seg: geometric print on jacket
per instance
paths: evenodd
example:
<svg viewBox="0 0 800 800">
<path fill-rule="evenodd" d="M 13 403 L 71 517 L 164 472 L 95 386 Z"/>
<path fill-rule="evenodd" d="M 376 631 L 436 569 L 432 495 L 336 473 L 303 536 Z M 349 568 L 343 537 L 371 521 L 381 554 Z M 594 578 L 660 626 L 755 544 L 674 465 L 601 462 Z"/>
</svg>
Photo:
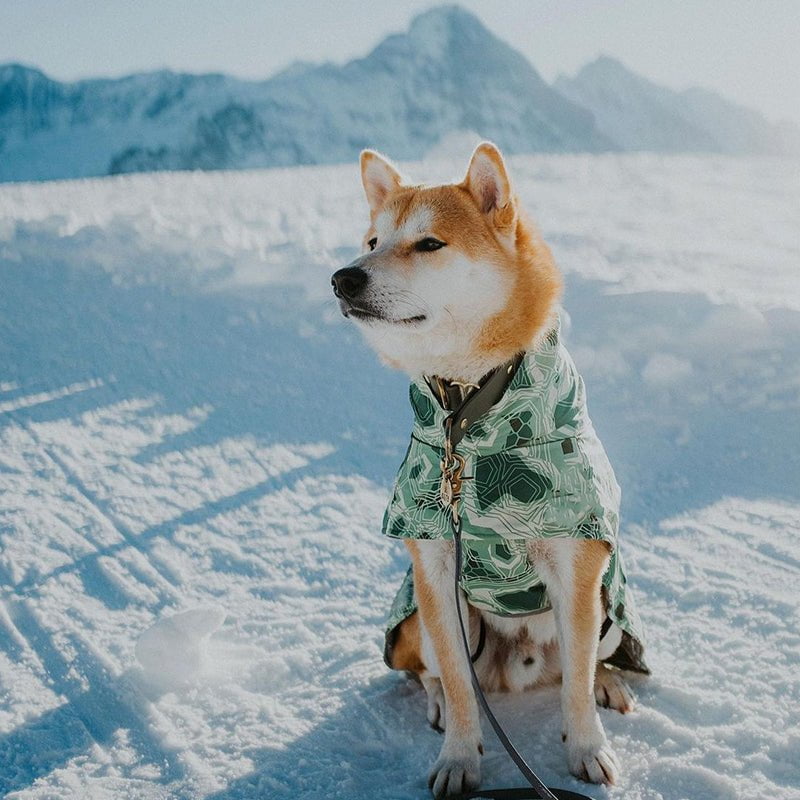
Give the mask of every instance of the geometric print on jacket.
<svg viewBox="0 0 800 800">
<path fill-rule="evenodd" d="M 626 578 L 618 542 L 620 491 L 612 467 L 588 417 L 584 384 L 561 340 L 557 324 L 535 349 L 527 352 L 501 399 L 470 426 L 455 450 L 465 461 L 459 510 L 462 522 L 462 588 L 472 606 L 503 616 L 525 615 L 550 609 L 546 590 L 525 552 L 530 539 L 561 537 L 600 539 L 611 545 L 611 559 L 603 580 L 603 597 L 607 615 L 623 630 L 624 667 L 646 671 L 642 656 L 644 634 Z M 394 538 L 451 539 L 450 513 L 439 498 L 445 437 L 444 423 L 450 412 L 444 409 L 423 377 L 410 385 L 410 398 L 415 418 L 409 447 L 399 470 L 383 523 L 383 534 Z M 401 621 L 414 612 L 413 575 L 410 569 L 393 605 L 386 632 L 391 635 Z"/>
</svg>

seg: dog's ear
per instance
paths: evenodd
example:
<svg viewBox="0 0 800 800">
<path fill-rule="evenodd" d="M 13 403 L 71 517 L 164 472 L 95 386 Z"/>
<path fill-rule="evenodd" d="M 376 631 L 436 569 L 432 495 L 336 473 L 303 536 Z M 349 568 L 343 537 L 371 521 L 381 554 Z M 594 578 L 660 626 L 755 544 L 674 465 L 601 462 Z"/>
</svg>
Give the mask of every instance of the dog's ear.
<svg viewBox="0 0 800 800">
<path fill-rule="evenodd" d="M 371 214 L 374 215 L 383 205 L 388 195 L 403 185 L 403 177 L 388 160 L 377 152 L 370 150 L 362 150 L 360 157 L 361 177 Z"/>
<path fill-rule="evenodd" d="M 471 158 L 466 176 L 462 185 L 467 188 L 482 214 L 491 214 L 493 223 L 500 228 L 512 225 L 515 218 L 514 199 L 510 181 L 503 158 L 497 146 L 489 142 L 483 142 L 477 146 Z"/>
</svg>

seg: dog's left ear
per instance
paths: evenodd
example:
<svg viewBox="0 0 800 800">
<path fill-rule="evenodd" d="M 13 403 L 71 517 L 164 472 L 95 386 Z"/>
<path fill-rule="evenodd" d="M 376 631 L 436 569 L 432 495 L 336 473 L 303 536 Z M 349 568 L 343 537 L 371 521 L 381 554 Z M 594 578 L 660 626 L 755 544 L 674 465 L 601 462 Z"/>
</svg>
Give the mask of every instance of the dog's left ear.
<svg viewBox="0 0 800 800">
<path fill-rule="evenodd" d="M 510 181 L 503 158 L 497 146 L 489 142 L 484 142 L 478 145 L 471 158 L 466 177 L 462 185 L 468 189 L 480 211 L 491 216 L 495 226 L 501 228 L 509 228 L 513 225 L 516 215 L 515 204 Z"/>
<path fill-rule="evenodd" d="M 360 165 L 363 185 L 373 218 L 383 205 L 388 195 L 400 188 L 403 183 L 403 178 L 397 170 L 385 157 L 373 150 L 363 150 L 360 156 Z"/>
</svg>

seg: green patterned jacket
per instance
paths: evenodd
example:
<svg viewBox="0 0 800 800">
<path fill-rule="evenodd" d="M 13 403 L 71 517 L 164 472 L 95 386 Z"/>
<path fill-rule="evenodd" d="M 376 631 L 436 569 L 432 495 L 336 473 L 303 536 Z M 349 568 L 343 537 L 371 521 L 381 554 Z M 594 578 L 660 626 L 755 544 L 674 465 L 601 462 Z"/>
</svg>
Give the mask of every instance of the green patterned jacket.
<svg viewBox="0 0 800 800">
<path fill-rule="evenodd" d="M 464 557 L 462 587 L 472 606 L 504 616 L 525 615 L 550 609 L 546 589 L 526 555 L 526 543 L 533 538 L 569 537 L 606 540 L 612 547 L 611 561 L 603 579 L 603 594 L 608 615 L 622 629 L 633 667 L 647 671 L 641 658 L 644 636 L 626 579 L 618 543 L 620 491 L 611 466 L 587 414 L 584 384 L 562 342 L 557 325 L 535 350 L 527 352 L 503 397 L 485 414 L 473 423 L 455 450 L 465 459 L 460 509 Z M 415 416 L 410 445 L 398 473 L 392 498 L 384 516 L 383 533 L 394 538 L 451 539 L 450 515 L 439 499 L 444 441 L 444 422 L 448 414 L 422 377 L 411 383 L 410 397 Z M 410 570 L 393 604 L 387 629 L 389 635 L 416 607 L 413 592 L 413 575 Z"/>
</svg>

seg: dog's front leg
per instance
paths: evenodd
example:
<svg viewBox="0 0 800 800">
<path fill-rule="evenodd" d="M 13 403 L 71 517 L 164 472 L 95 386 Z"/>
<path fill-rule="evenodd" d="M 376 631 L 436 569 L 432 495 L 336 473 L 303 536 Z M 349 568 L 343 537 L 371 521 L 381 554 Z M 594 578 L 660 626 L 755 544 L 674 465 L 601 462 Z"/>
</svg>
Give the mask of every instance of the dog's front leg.
<svg viewBox="0 0 800 800">
<path fill-rule="evenodd" d="M 601 581 L 609 559 L 609 548 L 604 542 L 592 540 L 557 539 L 543 545 L 542 570 L 556 617 L 563 682 L 562 687 L 562 711 L 566 746 L 570 771 L 578 777 L 596 783 L 615 783 L 619 772 L 617 757 L 608 742 L 596 708 L 594 689 L 599 634 L 601 622 Z"/>
<path fill-rule="evenodd" d="M 454 549 L 452 542 L 422 540 L 406 542 L 412 557 L 416 597 L 423 626 L 432 646 L 445 697 L 446 722 L 443 747 L 429 777 L 429 783 L 436 798 L 459 794 L 477 787 L 480 781 L 480 756 L 482 752 L 479 712 L 470 678 L 469 665 L 461 638 L 453 590 L 455 578 Z M 466 611 L 466 600 L 462 604 Z"/>
</svg>

